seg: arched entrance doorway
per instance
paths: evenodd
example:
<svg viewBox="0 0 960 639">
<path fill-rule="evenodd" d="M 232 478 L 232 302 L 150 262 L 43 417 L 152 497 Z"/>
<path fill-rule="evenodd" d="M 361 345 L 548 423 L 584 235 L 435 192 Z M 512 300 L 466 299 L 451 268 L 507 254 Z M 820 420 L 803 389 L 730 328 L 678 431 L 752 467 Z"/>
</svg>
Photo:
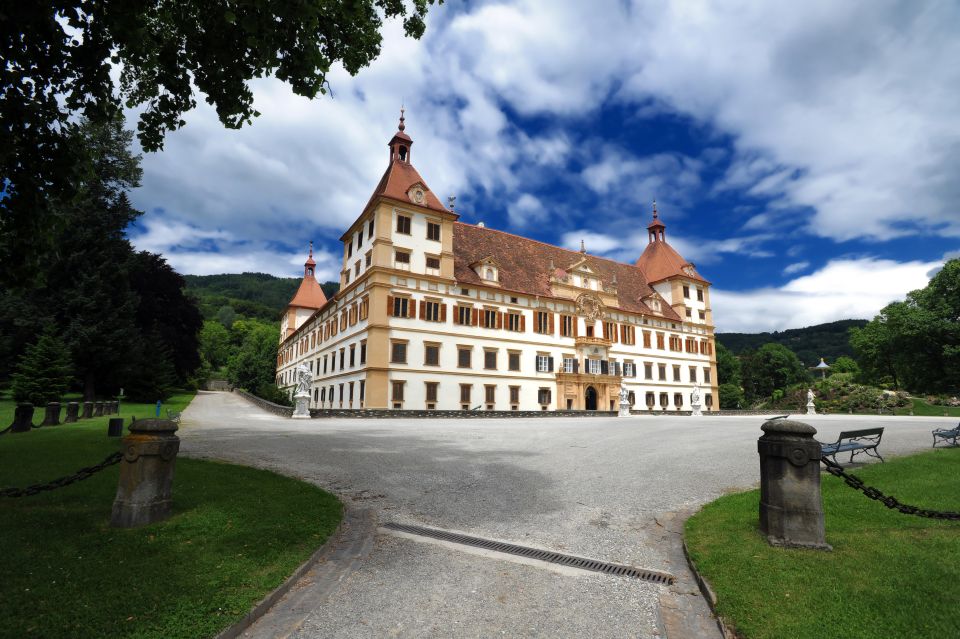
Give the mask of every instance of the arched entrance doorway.
<svg viewBox="0 0 960 639">
<path fill-rule="evenodd" d="M 585 406 L 586 410 L 597 410 L 597 392 L 593 386 L 588 386 L 585 391 Z"/>
</svg>

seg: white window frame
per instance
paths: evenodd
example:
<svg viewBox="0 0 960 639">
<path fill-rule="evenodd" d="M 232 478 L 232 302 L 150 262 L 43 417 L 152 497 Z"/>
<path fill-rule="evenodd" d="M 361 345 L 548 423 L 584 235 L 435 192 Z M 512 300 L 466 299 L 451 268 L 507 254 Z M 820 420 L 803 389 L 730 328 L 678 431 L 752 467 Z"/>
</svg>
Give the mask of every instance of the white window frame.
<svg viewBox="0 0 960 639">
<path fill-rule="evenodd" d="M 537 368 L 537 373 L 544 373 L 549 372 L 549 356 L 537 354 L 536 358 Z"/>
</svg>

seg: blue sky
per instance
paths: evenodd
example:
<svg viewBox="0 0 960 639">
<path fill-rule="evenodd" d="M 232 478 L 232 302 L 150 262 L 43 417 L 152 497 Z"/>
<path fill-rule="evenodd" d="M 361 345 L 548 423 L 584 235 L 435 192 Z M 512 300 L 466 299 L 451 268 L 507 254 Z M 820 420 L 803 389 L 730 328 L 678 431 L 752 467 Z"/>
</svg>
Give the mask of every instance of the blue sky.
<svg viewBox="0 0 960 639">
<path fill-rule="evenodd" d="M 872 317 L 884 304 L 924 285 L 930 273 L 960 249 L 960 117 L 960 5 L 950 2 L 857 2 L 751 3 L 530 1 L 522 2 L 449 2 L 432 11 L 423 40 L 403 39 L 399 24 L 387 22 L 382 56 L 355 78 L 336 68 L 329 78 L 333 96 L 310 101 L 295 96 L 281 83 L 269 78 L 252 84 L 261 117 L 241 131 L 226 131 L 206 104 L 187 115 L 187 127 L 168 136 L 164 152 L 144 156 L 144 182 L 132 198 L 147 213 L 130 233 L 137 247 L 164 253 L 181 272 L 200 274 L 251 271 L 298 275 L 309 239 L 316 243 L 319 277 L 337 280 L 340 233 L 357 217 L 384 169 L 401 102 L 406 105 L 413 163 L 442 201 L 454 193 L 462 219 L 576 249 L 583 238 L 589 252 L 633 262 L 643 249 L 653 198 L 667 226 L 667 239 L 712 282 L 714 315 L 719 330 L 777 330 L 850 317 Z"/>
</svg>

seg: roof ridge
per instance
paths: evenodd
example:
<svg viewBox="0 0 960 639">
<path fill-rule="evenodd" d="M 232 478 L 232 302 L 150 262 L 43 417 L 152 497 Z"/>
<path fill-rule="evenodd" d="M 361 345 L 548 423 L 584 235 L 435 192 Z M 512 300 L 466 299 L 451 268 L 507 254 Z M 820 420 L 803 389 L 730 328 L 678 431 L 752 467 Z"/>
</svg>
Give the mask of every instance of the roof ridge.
<svg viewBox="0 0 960 639">
<path fill-rule="evenodd" d="M 475 224 L 466 223 L 466 222 L 455 221 L 454 224 L 458 224 L 483 230 L 484 231 L 490 231 L 507 235 L 521 239 L 530 242 L 546 246 L 579 256 L 586 256 L 607 262 L 637 270 L 643 276 L 643 271 L 636 265 L 589 253 L 581 253 L 581 251 L 569 249 L 548 243 L 543 241 L 488 227 L 480 227 Z"/>
</svg>

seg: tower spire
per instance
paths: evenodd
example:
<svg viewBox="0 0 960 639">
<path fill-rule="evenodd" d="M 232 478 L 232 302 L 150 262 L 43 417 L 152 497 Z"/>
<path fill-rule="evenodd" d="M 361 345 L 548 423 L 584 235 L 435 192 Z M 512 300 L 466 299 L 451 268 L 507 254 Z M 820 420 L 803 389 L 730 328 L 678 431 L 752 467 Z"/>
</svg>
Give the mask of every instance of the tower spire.
<svg viewBox="0 0 960 639">
<path fill-rule="evenodd" d="M 648 226 L 648 235 L 650 243 L 665 241 L 665 226 L 661 220 L 660 220 L 655 198 L 653 201 L 652 221 Z"/>
<path fill-rule="evenodd" d="M 405 132 L 405 107 L 401 106 L 398 126 L 398 130 L 388 144 L 390 151 L 390 162 L 398 161 L 410 163 L 410 151 L 413 141 Z"/>
<path fill-rule="evenodd" d="M 308 258 L 305 262 L 304 267 L 304 277 L 314 277 L 316 264 L 313 258 L 313 244 L 312 239 L 309 244 L 309 253 Z"/>
</svg>

